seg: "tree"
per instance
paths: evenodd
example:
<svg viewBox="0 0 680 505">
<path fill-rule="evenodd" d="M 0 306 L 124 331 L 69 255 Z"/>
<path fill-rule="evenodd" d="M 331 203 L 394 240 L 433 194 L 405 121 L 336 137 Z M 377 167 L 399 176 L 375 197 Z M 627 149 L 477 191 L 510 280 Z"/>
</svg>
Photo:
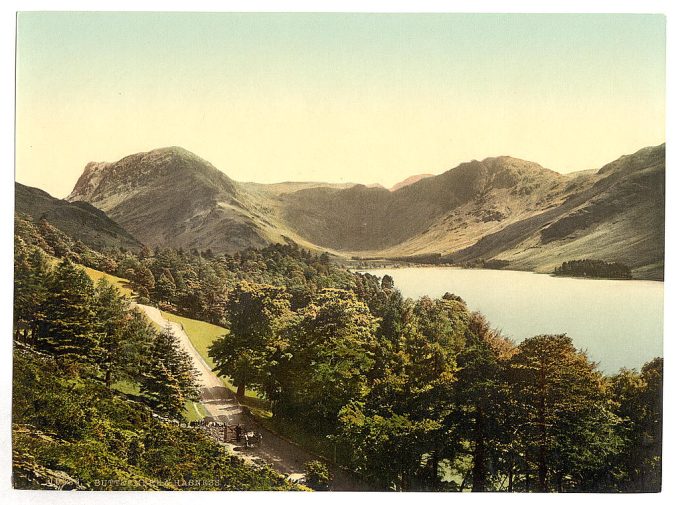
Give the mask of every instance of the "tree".
<svg viewBox="0 0 680 505">
<path fill-rule="evenodd" d="M 152 327 L 140 312 L 130 307 L 130 303 L 120 295 L 118 289 L 104 279 L 100 279 L 96 287 L 95 312 L 101 326 L 100 354 L 98 362 L 104 373 L 105 387 L 110 388 L 113 381 L 124 378 L 135 381 L 139 380 L 140 367 L 154 335 Z"/>
<path fill-rule="evenodd" d="M 407 415 L 388 413 L 383 415 L 366 413 L 362 402 L 353 402 L 342 408 L 339 415 L 341 429 L 340 438 L 352 446 L 352 466 L 359 473 L 376 481 L 381 488 L 402 491 L 411 490 L 416 476 L 422 466 L 423 448 L 427 446 L 433 434 L 439 427 L 437 423 L 431 420 L 414 421 Z"/>
<path fill-rule="evenodd" d="M 60 356 L 68 356 L 82 361 L 93 362 L 97 361 L 102 333 L 95 311 L 95 290 L 92 282 L 83 269 L 77 267 L 66 258 L 55 268 L 47 284 L 49 295 L 42 305 L 38 345 L 42 349 Z"/>
<path fill-rule="evenodd" d="M 384 290 L 390 290 L 394 288 L 394 282 L 393 278 L 389 275 L 384 275 L 382 278 L 381 284 L 381 288 Z"/>
<path fill-rule="evenodd" d="M 215 361 L 215 370 L 224 376 L 231 377 L 237 387 L 237 396 L 244 397 L 246 385 L 251 385 L 263 391 L 270 375 L 270 367 L 283 346 L 279 335 L 287 320 L 291 316 L 289 297 L 284 288 L 250 283 L 242 280 L 229 294 L 226 303 L 226 316 L 229 332 L 214 342 L 209 349 L 209 354 Z"/>
<path fill-rule="evenodd" d="M 171 327 L 169 323 L 161 332 L 157 333 L 151 345 L 147 359 L 147 366 L 141 376 L 141 390 L 148 399 L 152 407 L 162 414 L 174 418 L 181 418 L 187 400 L 195 401 L 199 399 L 199 394 L 196 373 L 188 354 L 178 347 Z"/>
<path fill-rule="evenodd" d="M 99 320 L 102 333 L 100 343 L 100 356 L 98 361 L 105 374 L 105 384 L 107 388 L 111 387 L 114 371 L 120 361 L 121 347 L 123 343 L 123 329 L 128 310 L 128 303 L 121 298 L 116 288 L 103 278 L 98 281 L 96 288 L 96 296 L 94 301 L 95 317 Z"/>
<path fill-rule="evenodd" d="M 586 481 L 591 473 L 600 469 L 611 453 L 618 448 L 613 428 L 617 419 L 608 409 L 604 380 L 601 374 L 583 352 L 575 349 L 570 338 L 565 335 L 540 335 L 523 341 L 509 363 L 510 386 L 514 399 L 515 419 L 521 420 L 517 427 L 516 437 L 524 452 L 525 466 L 525 485 L 529 488 L 529 476 L 535 463 L 538 490 L 545 492 L 551 490 L 564 491 L 566 481 L 572 481 L 577 486 Z"/>
<path fill-rule="evenodd" d="M 51 269 L 44 253 L 36 247 L 27 245 L 20 237 L 15 237 L 14 278 L 14 327 L 16 340 L 20 337 L 25 341 L 29 339 L 29 334 L 34 340 L 37 336 L 38 322 L 43 318 L 40 311 L 48 295 L 47 286 Z"/>
<path fill-rule="evenodd" d="M 288 345 L 282 358 L 274 371 L 278 389 L 271 392 L 272 399 L 276 401 L 276 414 L 288 417 L 303 416 L 303 422 L 319 432 L 328 433 L 334 430 L 338 423 L 338 413 L 344 405 L 365 395 L 368 390 L 367 372 L 374 366 L 373 351 L 376 345 L 375 334 L 377 323 L 365 304 L 357 300 L 353 292 L 335 289 L 323 289 L 310 304 L 299 312 L 298 317 L 286 330 Z"/>
<path fill-rule="evenodd" d="M 641 372 L 633 370 L 623 369 L 610 380 L 610 389 L 614 405 L 614 411 L 622 420 L 617 430 L 625 443 L 611 465 L 620 472 L 618 486 L 624 491 L 636 491 L 659 492 L 661 485 L 662 398 L 663 358 L 656 358 L 643 366 Z"/>
<path fill-rule="evenodd" d="M 488 490 L 490 486 L 489 479 L 503 459 L 505 455 L 503 444 L 506 440 L 506 433 L 508 426 L 506 409 L 509 393 L 504 377 L 504 366 L 515 350 L 513 345 L 490 328 L 488 323 L 480 313 L 472 313 L 465 334 L 465 347 L 457 357 L 457 365 L 456 384 L 452 391 L 451 401 L 454 406 L 451 415 L 445 419 L 444 426 L 450 440 L 458 442 L 448 445 L 449 456 L 454 456 L 459 453 L 466 453 L 472 456 L 472 492 Z M 505 462 L 511 487 L 512 487 L 512 460 Z"/>
<path fill-rule="evenodd" d="M 166 303 L 172 303 L 175 298 L 176 292 L 176 286 L 175 281 L 170 272 L 166 269 L 160 276 L 155 284 L 155 293 L 159 300 Z"/>
</svg>

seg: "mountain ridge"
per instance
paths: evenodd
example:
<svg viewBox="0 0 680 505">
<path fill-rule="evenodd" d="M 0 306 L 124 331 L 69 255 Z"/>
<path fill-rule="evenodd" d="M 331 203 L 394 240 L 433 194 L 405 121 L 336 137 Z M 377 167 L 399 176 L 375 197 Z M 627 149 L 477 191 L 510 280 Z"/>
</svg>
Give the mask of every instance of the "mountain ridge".
<svg viewBox="0 0 680 505">
<path fill-rule="evenodd" d="M 612 261 L 625 260 L 651 277 L 663 277 L 663 247 L 665 143 L 625 155 L 599 168 L 574 174 L 559 174 L 536 163 L 507 156 L 492 157 L 462 163 L 438 175 L 421 178 L 394 190 L 357 184 L 305 183 L 288 182 L 270 185 L 234 181 L 210 163 L 182 148 L 172 147 L 134 154 L 112 163 L 89 163 L 67 200 L 86 201 L 98 207 L 145 244 L 204 249 L 225 253 L 275 242 L 294 241 L 312 249 L 324 250 L 347 257 L 411 257 L 434 254 L 457 264 L 501 259 L 510 268 L 548 271 L 574 254 Z M 601 237 L 608 227 L 623 246 L 621 250 Z M 601 246 L 587 250 L 590 241 Z M 646 232 L 637 223 L 646 223 Z M 568 246 L 574 240 L 578 247 Z"/>
</svg>

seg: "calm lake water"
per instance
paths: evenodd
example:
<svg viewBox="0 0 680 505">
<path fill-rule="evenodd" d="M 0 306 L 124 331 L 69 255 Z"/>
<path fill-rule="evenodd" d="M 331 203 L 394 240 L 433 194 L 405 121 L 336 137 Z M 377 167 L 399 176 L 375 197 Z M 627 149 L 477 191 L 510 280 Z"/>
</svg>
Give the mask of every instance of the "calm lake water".
<svg viewBox="0 0 680 505">
<path fill-rule="evenodd" d="M 386 274 L 393 277 L 396 285 L 405 297 L 416 298 L 422 296 L 439 297 L 448 291 L 462 297 L 471 309 L 483 313 L 494 328 L 518 342 L 528 337 L 540 334 L 565 333 L 572 338 L 576 347 L 586 351 L 591 359 L 600 363 L 600 370 L 612 374 L 622 367 L 639 368 L 651 358 L 662 355 L 663 315 L 663 282 L 581 279 L 513 271 L 462 269 L 439 267 L 378 269 L 365 271 L 381 277 Z"/>
</svg>

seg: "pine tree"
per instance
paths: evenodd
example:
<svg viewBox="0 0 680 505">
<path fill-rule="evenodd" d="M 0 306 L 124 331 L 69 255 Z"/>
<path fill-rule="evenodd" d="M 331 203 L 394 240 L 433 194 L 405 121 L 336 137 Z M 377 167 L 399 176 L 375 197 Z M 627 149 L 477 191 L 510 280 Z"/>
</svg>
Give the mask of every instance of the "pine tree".
<svg viewBox="0 0 680 505">
<path fill-rule="evenodd" d="M 15 237 L 14 280 L 14 320 L 15 340 L 20 338 L 25 341 L 30 338 L 35 339 L 37 335 L 38 323 L 42 318 L 40 311 L 48 295 L 47 285 L 50 273 L 50 266 L 44 253 L 36 247 L 27 245 L 20 237 Z"/>
<path fill-rule="evenodd" d="M 148 365 L 142 373 L 141 390 L 148 399 L 151 406 L 161 414 L 174 418 L 181 418 L 186 402 L 198 400 L 199 394 L 196 373 L 189 356 L 178 347 L 170 324 L 157 334 L 151 345 L 147 359 Z"/>
<path fill-rule="evenodd" d="M 550 490 L 565 491 L 567 481 L 582 487 L 592 473 L 601 468 L 618 445 L 613 429 L 617 419 L 608 409 L 605 385 L 602 375 L 584 353 L 575 349 L 570 338 L 564 335 L 540 335 L 523 341 L 509 363 L 510 385 L 516 411 L 518 445 L 524 448 L 523 457 L 525 461 L 525 483 L 528 487 L 528 477 L 536 467 L 537 490 L 545 492 Z"/>
<path fill-rule="evenodd" d="M 60 356 L 66 356 L 82 361 L 93 363 L 98 359 L 102 334 L 101 328 L 95 312 L 95 290 L 92 282 L 83 269 L 77 267 L 67 259 L 61 261 L 54 271 L 47 284 L 49 295 L 42 304 L 38 346 L 42 349 Z"/>
<path fill-rule="evenodd" d="M 100 323 L 101 332 L 100 351 L 98 362 L 105 376 L 105 385 L 110 388 L 113 381 L 124 378 L 132 380 L 138 380 L 140 362 L 143 358 L 153 336 L 153 331 L 148 322 L 138 311 L 131 308 L 129 302 L 119 294 L 118 289 L 110 284 L 104 278 L 97 283 L 96 289 L 95 308 L 96 316 Z"/>
</svg>

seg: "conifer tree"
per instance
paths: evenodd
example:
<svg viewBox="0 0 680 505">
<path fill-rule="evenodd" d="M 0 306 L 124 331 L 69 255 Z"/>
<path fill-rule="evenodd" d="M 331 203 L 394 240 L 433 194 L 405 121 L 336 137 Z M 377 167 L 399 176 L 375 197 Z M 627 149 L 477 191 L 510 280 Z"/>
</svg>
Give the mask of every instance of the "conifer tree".
<svg viewBox="0 0 680 505">
<path fill-rule="evenodd" d="M 95 290 L 92 282 L 83 269 L 75 266 L 71 261 L 63 259 L 54 270 L 47 285 L 49 293 L 42 306 L 38 345 L 42 349 L 60 356 L 67 356 L 82 361 L 92 363 L 96 362 L 100 349 L 99 345 L 102 335 L 101 328 L 95 312 Z"/>
<path fill-rule="evenodd" d="M 512 358 L 509 365 L 510 385 L 516 410 L 515 418 L 521 421 L 516 432 L 520 446 L 524 449 L 526 485 L 528 476 L 536 468 L 536 490 L 545 492 L 550 490 L 565 491 L 567 481 L 580 485 L 588 479 L 590 474 L 600 468 L 618 445 L 613 429 L 617 419 L 608 409 L 605 384 L 601 374 L 583 352 L 575 349 L 570 338 L 565 335 L 541 335 L 524 340 L 518 347 L 518 351 Z"/>
<path fill-rule="evenodd" d="M 147 359 L 147 365 L 142 374 L 141 390 L 149 400 L 153 408 L 163 415 L 175 418 L 181 418 L 186 402 L 198 400 L 199 396 L 196 372 L 188 355 L 178 347 L 171 327 L 168 323 L 162 331 L 157 333 L 151 345 Z"/>
<path fill-rule="evenodd" d="M 29 246 L 19 237 L 15 237 L 14 280 L 14 321 L 15 339 L 22 338 L 25 342 L 30 336 L 35 339 L 37 332 L 37 325 L 41 317 L 41 309 L 48 295 L 47 284 L 49 279 L 50 267 L 45 255 L 41 250 L 33 246 Z"/>
</svg>

